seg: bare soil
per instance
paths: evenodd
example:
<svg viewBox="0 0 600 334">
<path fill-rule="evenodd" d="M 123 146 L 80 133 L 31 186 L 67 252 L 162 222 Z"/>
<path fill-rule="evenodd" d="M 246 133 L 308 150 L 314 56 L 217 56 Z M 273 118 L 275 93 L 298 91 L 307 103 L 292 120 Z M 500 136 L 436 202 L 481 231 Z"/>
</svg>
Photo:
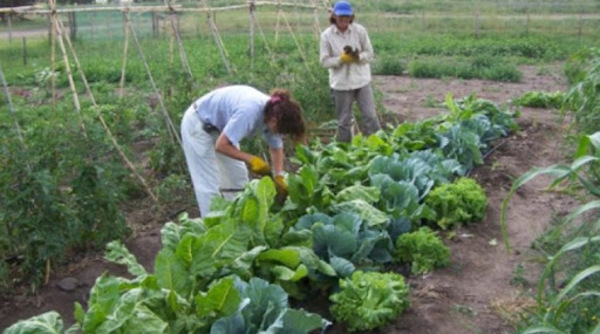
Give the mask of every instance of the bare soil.
<svg viewBox="0 0 600 334">
<path fill-rule="evenodd" d="M 531 297 L 539 267 L 535 260 L 539 256 L 531 248 L 532 243 L 544 230 L 555 214 L 564 213 L 576 203 L 570 198 L 559 193 L 543 191 L 549 182 L 543 178 L 535 179 L 520 189 L 510 203 L 507 215 L 511 252 L 507 253 L 502 241 L 500 229 L 500 205 L 515 179 L 533 167 L 553 165 L 563 159 L 562 129 L 556 111 L 524 108 L 519 119 L 521 131 L 497 143 L 497 147 L 485 160 L 485 165 L 475 169 L 470 176 L 476 178 L 485 189 L 490 201 L 485 221 L 468 225 L 455 231 L 440 233 L 452 251 L 451 266 L 423 276 L 409 276 L 412 305 L 398 320 L 376 333 L 511 333 L 521 311 L 533 304 Z M 441 80 L 408 78 L 404 76 L 374 78 L 374 86 L 382 92 L 384 104 L 391 113 L 397 114 L 400 120 L 413 121 L 436 115 L 444 110 L 438 106 L 450 92 L 456 99 L 474 93 L 478 96 L 502 105 L 528 91 L 564 91 L 566 87 L 561 65 L 520 67 L 524 75 L 521 83 L 501 83 L 488 81 L 447 79 Z M 121 275 L 126 273 L 122 267 L 110 264 L 99 255 L 81 255 L 70 260 L 70 265 L 52 273 L 49 282 L 34 294 L 20 294 L 13 297 L 0 299 L 0 328 L 5 328 L 17 321 L 51 310 L 59 312 L 67 324 L 73 323 L 73 302 L 85 303 L 89 290 L 98 276 L 105 272 Z M 152 270 L 154 257 L 160 248 L 160 229 L 167 218 L 153 213 L 149 203 L 132 204 L 127 210 L 127 218 L 134 230 L 134 234 L 126 243 L 129 249 L 148 270 Z M 299 304 L 329 318 L 326 301 L 314 299 Z M 63 291 L 57 284 L 66 277 L 76 278 L 77 286 L 73 291 Z M 328 329 L 328 333 L 346 333 L 343 324 L 335 324 Z M 184 204 L 192 216 L 197 216 L 197 211 L 191 206 Z M 515 271 L 518 266 L 524 269 L 522 273 Z"/>
</svg>

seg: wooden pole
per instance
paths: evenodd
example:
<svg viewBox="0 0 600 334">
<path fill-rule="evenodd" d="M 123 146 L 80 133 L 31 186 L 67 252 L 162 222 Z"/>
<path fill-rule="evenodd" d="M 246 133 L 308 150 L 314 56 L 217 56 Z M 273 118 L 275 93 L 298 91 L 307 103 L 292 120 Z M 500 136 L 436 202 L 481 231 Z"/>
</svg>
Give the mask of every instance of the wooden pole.
<svg viewBox="0 0 600 334">
<path fill-rule="evenodd" d="M 275 38 L 275 42 L 277 42 L 279 37 L 279 32 L 281 13 L 281 0 L 277 0 L 276 19 Z"/>
<path fill-rule="evenodd" d="M 27 64 L 27 57 L 28 59 L 27 48 L 26 37 L 23 37 L 22 40 L 23 58 L 23 65 L 26 66 Z"/>
<path fill-rule="evenodd" d="M 580 44 L 582 40 L 582 32 L 583 26 L 582 28 L 583 23 L 583 19 L 581 11 L 579 14 L 579 18 L 578 35 L 578 40 Z"/>
<path fill-rule="evenodd" d="M 112 39 L 112 31 L 109 20 L 109 16 L 108 15 L 104 15 L 105 24 L 109 39 Z"/>
<path fill-rule="evenodd" d="M 98 106 L 89 85 L 76 53 L 70 40 L 67 36 L 65 39 L 71 52 L 71 55 L 80 74 L 81 74 L 81 78 L 87 93 L 94 108 L 93 109 L 97 118 L 98 118 L 116 150 L 124 162 L 140 182 L 146 192 L 159 208 L 159 211 L 164 214 L 164 212 L 160 206 L 158 199 L 151 190 L 145 180 L 137 171 L 135 167 L 127 157 L 110 129 L 101 113 L 99 111 Z"/>
<path fill-rule="evenodd" d="M 83 136 L 88 139 L 87 133 L 83 119 L 80 112 L 80 105 L 76 89 L 72 75 L 72 73 L 63 38 L 64 31 L 61 27 L 57 12 L 56 11 L 56 0 L 49 0 L 50 7 L 52 10 L 52 16 L 53 28 L 56 32 L 56 37 L 62 52 L 63 60 L 70 88 L 72 93 L 75 112 L 78 118 L 79 124 L 82 129 Z"/>
<path fill-rule="evenodd" d="M 527 11 L 526 28 L 526 36 L 530 35 L 529 34 L 530 18 L 530 11 L 528 7 Z"/>
<path fill-rule="evenodd" d="M 315 40 L 317 40 L 317 42 L 320 38 L 320 34 L 321 30 L 320 25 L 318 11 L 318 1 L 320 0 L 314 0 L 314 5 L 313 14 L 314 22 L 313 29 L 315 36 Z"/>
<path fill-rule="evenodd" d="M 12 41 L 12 13 L 8 13 L 7 17 L 8 29 L 9 43 L 13 42 Z"/>
<path fill-rule="evenodd" d="M 183 48 L 183 43 L 180 36 L 179 21 L 178 16 L 175 10 L 174 6 L 172 6 L 171 0 L 165 0 L 166 5 L 170 8 L 171 12 L 170 11 L 171 25 L 172 35 L 174 39 L 177 43 L 181 64 L 189 78 L 192 82 L 194 79 L 191 70 L 184 47 Z"/>
<path fill-rule="evenodd" d="M 250 59 L 251 65 L 250 63 L 251 70 L 253 69 L 254 59 L 254 53 L 255 49 L 254 42 L 254 38 L 255 18 L 254 14 L 255 6 L 255 2 L 254 0 L 250 0 L 249 8 L 250 18 L 250 49 L 249 51 L 250 55 Z"/>
<path fill-rule="evenodd" d="M 479 17 L 480 13 L 478 9 L 475 12 L 474 29 L 474 34 L 475 38 L 478 38 L 479 36 Z"/>
<path fill-rule="evenodd" d="M 91 35 L 92 42 L 95 38 L 95 21 L 94 23 L 95 12 L 92 12 L 90 16 Z"/>
<path fill-rule="evenodd" d="M 2 83 L 3 91 L 9 107 L 10 112 L 13 117 L 15 125 L 16 132 L 20 142 L 23 147 L 24 151 L 27 151 L 27 148 L 25 144 L 24 139 L 20 125 L 16 116 L 16 109 L 13 104 L 11 98 L 7 83 L 4 76 L 1 64 L 0 62 L 0 80 Z M 32 171 L 28 161 L 27 160 L 27 167 L 28 171 Z"/>
<path fill-rule="evenodd" d="M 121 77 L 119 87 L 119 95 L 121 99 L 124 95 L 124 88 L 126 73 L 126 69 L 128 53 L 129 35 L 128 31 L 127 22 L 129 22 L 129 12 L 124 12 L 123 15 L 124 22 L 123 26 L 124 30 L 123 35 L 124 33 L 124 42 L 123 57 L 121 73 Z"/>
<path fill-rule="evenodd" d="M 152 73 L 148 64 L 146 60 L 140 44 L 137 38 L 134 30 L 130 20 L 127 21 L 127 26 L 132 37 L 133 42 L 136 47 L 139 56 L 143 64 L 148 76 L 148 78 L 157 97 L 167 125 L 167 129 L 173 141 L 177 141 L 181 147 L 181 140 L 177 131 L 167 111 L 160 93 L 153 78 Z"/>
<path fill-rule="evenodd" d="M 314 81 L 316 79 L 315 78 L 308 65 L 308 62 L 305 54 L 301 46 L 296 38 L 292 28 L 287 19 L 285 15 L 282 12 L 282 16 L 285 23 L 288 28 L 295 43 L 298 49 L 303 60 L 305 66 L 307 70 L 307 74 L 308 72 Z"/>
<path fill-rule="evenodd" d="M 229 75 L 234 74 L 231 66 L 227 59 L 227 52 L 221 39 L 216 26 L 212 18 L 211 11 L 209 10 L 207 12 L 207 21 L 212 34 L 218 49 L 221 58 L 226 68 Z M 207 10 L 209 7 L 206 0 L 202 0 L 204 5 Z"/>
<path fill-rule="evenodd" d="M 69 24 L 69 28 L 70 38 L 73 40 L 75 40 L 77 36 L 77 29 L 76 16 L 74 11 L 70 11 L 69 13 L 68 11 Z"/>
<path fill-rule="evenodd" d="M 54 29 L 50 29 L 49 34 L 49 40 L 51 44 L 51 69 L 52 73 L 51 80 L 51 89 L 53 109 L 56 118 L 57 103 L 56 82 L 56 76 L 54 75 L 56 72 L 56 32 Z M 50 21 L 52 21 L 52 17 L 50 14 L 49 17 Z"/>
</svg>

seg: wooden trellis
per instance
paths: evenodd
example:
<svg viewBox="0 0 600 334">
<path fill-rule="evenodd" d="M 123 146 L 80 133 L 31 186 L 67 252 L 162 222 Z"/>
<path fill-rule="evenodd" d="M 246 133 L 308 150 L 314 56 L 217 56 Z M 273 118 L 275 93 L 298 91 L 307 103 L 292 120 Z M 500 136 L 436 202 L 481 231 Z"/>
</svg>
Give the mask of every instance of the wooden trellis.
<svg viewBox="0 0 600 334">
<path fill-rule="evenodd" d="M 170 51 L 171 63 L 174 57 L 174 45 L 176 45 L 181 65 L 188 78 L 193 82 L 194 77 L 189 64 L 178 27 L 177 14 L 187 12 L 206 13 L 208 27 L 216 45 L 223 64 L 229 74 L 235 73 L 235 69 L 229 60 L 229 55 L 221 37 L 213 14 L 220 11 L 248 9 L 250 18 L 249 32 L 251 65 L 254 61 L 255 51 L 255 28 L 257 28 L 269 54 L 270 61 L 274 64 L 275 57 L 255 15 L 255 8 L 259 6 L 277 6 L 277 25 L 275 33 L 275 43 L 279 37 L 280 21 L 284 23 L 295 43 L 310 75 L 315 79 L 308 65 L 307 58 L 285 14 L 284 7 L 295 8 L 312 9 L 314 17 L 313 30 L 317 39 L 320 31 L 318 16 L 320 10 L 326 10 L 328 6 L 327 1 L 322 0 L 325 6 L 319 5 L 319 0 L 301 4 L 278 1 L 262 1 L 248 0 L 247 4 L 215 8 L 211 8 L 207 0 L 201 0 L 203 7 L 190 8 L 177 5 L 171 0 L 164 0 L 164 6 L 121 6 L 65 8 L 57 8 L 55 0 L 48 0 L 48 7 L 32 6 L 5 8 L 0 8 L 0 13 L 19 14 L 31 14 L 48 15 L 50 26 L 48 35 L 51 43 L 51 68 L 53 72 L 56 67 L 56 44 L 59 48 L 73 99 L 74 109 L 84 136 L 87 136 L 81 112 L 81 107 L 69 58 L 70 56 L 79 73 L 87 94 L 92 104 L 92 109 L 122 160 L 135 176 L 151 199 L 155 202 L 162 213 L 158 199 L 145 180 L 138 172 L 121 147 L 99 111 L 98 105 L 89 86 L 75 49 L 59 15 L 80 12 L 88 12 L 117 11 L 122 13 L 124 22 L 124 34 L 123 57 L 119 87 L 121 96 L 125 88 L 125 80 L 130 38 L 143 64 L 149 81 L 156 96 L 171 139 L 181 144 L 179 134 L 168 113 L 164 104 L 162 95 L 155 82 L 136 34 L 136 30 L 131 22 L 130 13 L 161 12 L 168 14 L 170 19 L 171 43 Z M 7 84 L 0 67 L 0 78 L 3 84 L 4 92 L 12 112 L 16 112 L 11 102 Z M 52 78 L 52 103 L 56 105 L 57 94 L 54 75 Z M 27 149 L 18 122 L 16 126 L 23 148 Z"/>
</svg>

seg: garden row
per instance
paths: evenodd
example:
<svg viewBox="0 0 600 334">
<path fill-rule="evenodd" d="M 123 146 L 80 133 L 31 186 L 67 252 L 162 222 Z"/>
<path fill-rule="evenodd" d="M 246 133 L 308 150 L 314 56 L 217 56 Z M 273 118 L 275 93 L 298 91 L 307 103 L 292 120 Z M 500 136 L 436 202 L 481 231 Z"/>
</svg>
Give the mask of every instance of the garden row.
<svg viewBox="0 0 600 334">
<path fill-rule="evenodd" d="M 289 307 L 288 296 L 299 299 L 318 293 L 330 294 L 332 316 L 351 330 L 367 330 L 383 326 L 410 306 L 409 288 L 402 275 L 384 270 L 386 265 L 397 263 L 409 266 L 414 274 L 428 272 L 449 262 L 449 251 L 433 230 L 450 228 L 454 225 L 480 220 L 485 214 L 488 198 L 476 182 L 464 176 L 474 167 L 482 163 L 484 154 L 491 149 L 492 142 L 516 129 L 515 115 L 501 110 L 491 102 L 473 96 L 457 101 L 448 96 L 446 102 L 449 112 L 444 115 L 417 123 L 405 123 L 367 138 L 358 136 L 349 144 L 337 143 L 323 144 L 316 142 L 310 147 L 298 147 L 295 159 L 301 165 L 297 172 L 288 175 L 289 196 L 284 203 L 275 202 L 276 190 L 270 178 L 253 180 L 234 202 L 216 199 L 213 203 L 213 212 L 204 219 L 189 219 L 184 213 L 178 223 L 168 222 L 162 230 L 162 248 L 156 258 L 153 272 L 149 274 L 119 242 L 110 243 L 107 259 L 127 266 L 133 279 L 102 275 L 91 290 L 87 310 L 76 304 L 76 323 L 66 330 L 59 315 L 54 311 L 14 324 L 5 333 L 62 332 L 106 333 L 110 332 L 181 333 L 199 332 L 222 333 L 267 331 L 277 333 L 306 333 L 319 328 L 324 329 L 331 323 L 318 315 Z"/>
</svg>

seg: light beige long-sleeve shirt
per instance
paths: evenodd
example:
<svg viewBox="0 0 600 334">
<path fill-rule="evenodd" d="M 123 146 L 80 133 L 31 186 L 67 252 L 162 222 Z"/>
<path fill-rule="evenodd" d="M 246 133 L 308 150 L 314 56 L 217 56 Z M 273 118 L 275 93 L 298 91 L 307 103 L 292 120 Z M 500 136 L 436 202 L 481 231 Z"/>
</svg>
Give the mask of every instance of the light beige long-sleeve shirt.
<svg viewBox="0 0 600 334">
<path fill-rule="evenodd" d="M 329 83 L 331 88 L 335 90 L 351 90 L 363 87 L 370 83 L 371 79 L 371 74 L 370 63 L 374 57 L 374 52 L 367 31 L 363 26 L 356 23 L 352 23 L 345 32 L 342 32 L 333 24 L 322 32 L 320 46 L 320 61 L 321 65 L 329 70 Z M 348 64 L 342 64 L 340 59 L 343 49 L 347 44 L 354 49 L 358 48 L 359 52 L 359 61 Z"/>
</svg>

